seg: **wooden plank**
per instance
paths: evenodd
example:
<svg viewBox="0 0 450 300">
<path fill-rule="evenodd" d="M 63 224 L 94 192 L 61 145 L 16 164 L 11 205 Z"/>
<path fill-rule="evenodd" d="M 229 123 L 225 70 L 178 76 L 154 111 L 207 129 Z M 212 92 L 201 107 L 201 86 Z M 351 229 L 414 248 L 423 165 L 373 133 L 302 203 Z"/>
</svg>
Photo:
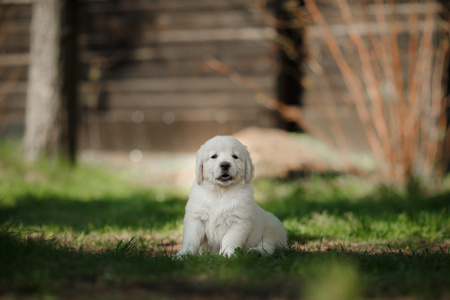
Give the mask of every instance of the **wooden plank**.
<svg viewBox="0 0 450 300">
<path fill-rule="evenodd" d="M 177 43 L 155 44 L 145 46 L 142 43 L 133 45 L 132 47 L 122 47 L 115 52 L 111 52 L 111 48 L 104 48 L 101 46 L 98 51 L 86 50 L 81 53 L 81 61 L 85 62 L 89 62 L 98 57 L 104 57 L 108 59 L 113 56 L 123 54 L 122 60 L 126 62 L 129 61 L 154 60 L 171 60 L 200 59 L 206 56 L 213 56 L 218 58 L 225 57 L 253 56 L 271 55 L 270 42 L 266 41 L 247 41 L 242 41 L 207 42 L 195 43 Z M 105 57 L 105 51 L 100 49 L 108 50 L 111 54 Z M 94 45 L 84 45 L 90 48 Z"/>
<path fill-rule="evenodd" d="M 275 38 L 276 33 L 274 29 L 269 27 L 243 27 L 241 28 L 225 28 L 173 30 L 148 31 L 140 33 L 131 33 L 127 35 L 114 36 L 113 39 L 110 33 L 82 33 L 80 36 L 80 42 L 82 46 L 90 45 L 91 47 L 97 45 L 110 45 L 116 43 L 119 45 L 132 45 L 138 40 L 140 45 L 149 45 L 169 43 L 183 43 L 219 41 L 266 41 Z"/>
<path fill-rule="evenodd" d="M 17 81 L 11 89 L 5 92 L 3 89 L 0 89 L 0 98 L 7 96 L 5 95 L 14 94 L 25 94 L 27 89 L 27 85 L 26 81 L 24 81 L 20 80 L 22 81 Z"/>
<path fill-rule="evenodd" d="M 121 0 L 117 1 L 82 1 L 82 10 L 92 13 L 105 13 L 124 12 L 140 10 L 144 10 L 150 12 L 173 11 L 186 11 L 184 12 L 193 11 L 222 11 L 234 8 L 246 8 L 250 5 L 248 1 L 242 0 L 216 0 L 212 1 L 208 0 L 185 0 L 181 1 L 177 0 L 152 1 L 144 0 L 135 0 L 131 1 L 127 0 Z"/>
<path fill-rule="evenodd" d="M 133 149 L 140 149 L 149 151 L 179 151 L 183 148 L 185 152 L 188 146 L 196 148 L 206 140 L 212 136 L 219 134 L 231 134 L 241 129 L 255 124 L 258 120 L 245 119 L 238 120 L 231 122 L 219 123 L 215 120 L 204 120 L 183 121 L 178 119 L 169 125 L 160 120 L 152 122 L 144 122 L 137 124 L 128 119 L 121 122 L 106 116 L 101 116 L 99 120 L 100 138 L 100 144 L 102 149 L 112 149 L 129 151 Z M 94 147 L 87 142 L 87 125 L 85 124 L 82 129 L 82 143 L 81 147 L 87 148 Z M 198 118 L 198 116 L 193 116 L 193 118 Z M 189 143 L 194 140 L 192 144 Z"/>
<path fill-rule="evenodd" d="M 219 11 L 209 11 L 211 12 L 198 11 L 158 12 L 154 13 L 144 10 L 138 10 L 130 12 L 126 12 L 122 11 L 117 13 L 103 14 L 93 14 L 83 13 L 83 21 L 80 25 L 81 32 L 89 32 L 94 28 L 99 32 L 114 32 L 114 34 L 123 34 L 159 30 L 215 28 L 232 28 L 254 26 L 254 25 L 265 26 L 264 18 L 260 14 L 256 14 L 244 9 L 240 8 L 231 10 Z"/>
<path fill-rule="evenodd" d="M 203 107 L 208 107 L 214 109 L 234 108 L 251 107 L 255 106 L 259 107 L 255 99 L 257 96 L 249 92 L 219 93 L 214 92 L 208 93 L 197 93 L 184 94 L 176 93 L 151 94 L 153 93 L 114 93 L 107 96 L 105 105 L 107 109 L 143 110 L 154 109 L 164 109 L 164 110 L 177 108 L 181 109 L 185 109 Z M 26 94 L 8 94 L 3 100 L 2 105 L 0 109 L 5 110 L 25 110 Z M 87 95 L 81 94 L 80 100 Z"/>
<path fill-rule="evenodd" d="M 218 76 L 216 77 L 208 77 L 172 78 L 160 79 L 156 78 L 152 79 L 135 79 L 113 80 L 102 81 L 101 85 L 103 92 L 112 93 L 134 93 L 138 92 L 151 93 L 176 92 L 178 93 L 193 92 L 201 92 L 210 91 L 214 92 L 233 91 L 247 91 L 227 78 Z M 268 91 L 271 91 L 274 83 L 270 76 L 252 76 L 248 78 Z M 8 93 L 19 94 L 25 94 L 27 89 L 27 83 L 24 81 L 18 81 Z M 83 81 L 80 85 L 80 92 L 85 93 L 88 91 L 89 83 Z M 0 98 L 4 95 L 0 88 Z"/>
<path fill-rule="evenodd" d="M 217 75 L 212 71 L 207 69 L 203 59 L 198 60 L 168 61 L 151 61 L 131 63 L 122 63 L 107 69 L 102 72 L 102 80 L 136 78 L 161 78 L 174 77 L 193 76 L 200 77 Z M 233 58 L 221 59 L 224 63 L 244 76 L 255 76 L 265 74 L 271 74 L 275 63 L 266 56 L 252 57 Z M 89 66 L 84 65 L 84 73 L 88 73 Z"/>
<path fill-rule="evenodd" d="M 254 125 L 253 121 L 231 122 L 222 124 L 212 121 L 208 122 L 180 122 L 169 125 L 160 122 L 136 124 L 132 123 L 118 123 L 100 122 L 100 149 L 107 150 L 112 149 L 129 152 L 134 149 L 140 149 L 144 151 L 160 151 L 189 152 L 198 150 L 199 145 L 203 144 L 206 140 L 218 134 L 225 135 L 230 135 L 246 127 Z M 91 145 L 88 141 L 87 134 L 87 127 L 83 126 L 80 141 L 80 148 L 94 148 L 96 151 L 95 145 Z M 135 133 L 130 136 L 130 132 Z"/>
<path fill-rule="evenodd" d="M 162 50 L 162 46 L 134 48 L 127 50 L 125 56 L 119 61 L 128 63 L 151 60 L 157 62 L 166 62 L 170 64 L 174 64 L 187 59 L 191 60 L 194 59 L 200 60 L 204 58 L 213 56 L 222 60 L 227 64 L 234 64 L 235 58 L 243 57 L 247 62 L 251 59 L 255 59 L 259 60 L 256 67 L 260 67 L 259 64 L 267 64 L 270 59 L 271 51 L 269 47 L 252 41 L 231 41 L 222 43 L 203 43 L 184 45 L 168 45 L 163 47 L 164 51 Z M 14 51 L 16 53 L 4 53 L 0 54 L 0 66 L 6 67 L 11 66 L 27 66 L 29 62 L 29 52 L 21 53 Z M 82 50 L 80 60 L 84 63 L 89 63 L 100 57 L 104 57 L 104 51 L 90 51 Z M 238 61 L 237 66 L 243 63 Z M 260 62 L 262 58 L 265 62 Z M 115 56 L 112 53 L 111 57 Z"/>
<path fill-rule="evenodd" d="M 1 18 L 0 20 L 3 21 L 4 19 L 3 17 L 7 15 L 10 10 L 14 10 L 13 19 L 14 21 L 21 20 L 29 20 L 31 16 L 31 7 L 30 3 L 27 3 L 27 0 L 24 0 L 22 3 L 21 0 L 10 0 L 12 1 L 4 0 L 0 0 L 0 5 L 2 6 L 2 10 L 0 12 Z"/>
<path fill-rule="evenodd" d="M 257 95 L 244 91 L 222 93 L 216 92 L 199 93 L 201 92 L 187 93 L 113 93 L 107 96 L 105 106 L 109 109 L 121 109 L 136 110 L 155 109 L 160 108 L 164 109 L 208 107 L 216 109 L 220 108 L 241 107 L 248 107 L 257 106 L 255 99 Z M 0 106 L 0 110 L 25 110 L 26 94 L 13 94 L 9 93 L 3 99 L 2 106 Z M 81 93 L 80 97 L 81 101 L 87 95 Z"/>
<path fill-rule="evenodd" d="M 225 11 L 213 11 L 206 13 L 203 11 L 185 11 L 165 13 L 159 13 L 157 16 L 153 26 L 159 29 L 180 29 L 203 28 L 230 28 L 254 26 L 255 25 L 265 26 L 265 21 L 262 14 L 258 15 L 247 10 L 239 8 Z"/>
<path fill-rule="evenodd" d="M 27 80 L 28 74 L 28 66 L 2 66 L 0 63 L 0 90 L 1 90 L 5 88 L 9 88 L 5 86 L 9 86 L 18 82 L 25 81 Z M 5 92 L 0 91 L 0 94 Z"/>
<path fill-rule="evenodd" d="M 1 47 L 1 52 L 7 54 L 28 53 L 29 51 L 29 34 L 21 34 L 20 36 L 12 35 L 8 35 L 4 36 L 3 41 L 3 43 Z"/>
<path fill-rule="evenodd" d="M 256 105 L 255 95 L 249 92 L 243 91 L 239 91 L 235 92 L 230 92 L 226 93 L 216 92 L 200 93 L 202 92 L 184 93 L 155 93 L 151 94 L 145 93 L 125 93 L 127 94 L 116 93 L 110 94 L 107 99 L 107 108 L 126 109 L 152 109 L 160 107 L 163 108 L 172 109 L 176 107 L 182 108 L 203 107 L 217 108 L 236 107 L 251 107 Z"/>
<path fill-rule="evenodd" d="M 223 77 L 217 77 L 207 76 L 209 77 L 171 78 L 166 78 L 160 79 L 156 78 L 150 79 L 136 79 L 110 80 L 102 82 L 102 86 L 105 91 L 110 93 L 119 92 L 167 92 L 206 91 L 215 91 L 238 90 L 245 90 L 238 85 L 227 78 Z M 273 79 L 269 76 L 251 76 L 250 79 L 261 87 L 270 90 L 273 85 Z M 82 85 L 86 91 L 86 82 Z"/>
<path fill-rule="evenodd" d="M 252 107 L 235 109 L 231 107 L 226 109 L 204 108 L 199 107 L 190 109 L 174 107 L 169 109 L 160 106 L 160 108 L 140 110 L 143 115 L 142 122 L 162 122 L 170 125 L 176 122 L 204 122 L 215 121 L 220 123 L 231 122 L 242 120 L 257 120 L 258 116 L 258 107 Z M 111 109 L 100 114 L 102 120 L 106 122 L 133 122 L 133 115 L 137 110 L 119 109 Z"/>
<path fill-rule="evenodd" d="M 0 4 L 5 5 L 28 5 L 32 4 L 35 0 L 0 0 Z"/>
<path fill-rule="evenodd" d="M 30 23 L 30 19 L 19 19 L 15 17 L 12 19 L 8 20 L 4 20 L 4 15 L 2 15 L 0 10 L 0 21 L 2 24 L 2 35 L 15 35 L 16 37 L 19 35 L 27 35 L 29 32 Z"/>
<path fill-rule="evenodd" d="M 26 95 L 24 94 L 8 94 L 3 98 L 4 97 L 0 98 L 3 100 L 0 105 L 0 110 L 6 111 L 11 110 L 23 110 L 25 109 Z"/>
</svg>

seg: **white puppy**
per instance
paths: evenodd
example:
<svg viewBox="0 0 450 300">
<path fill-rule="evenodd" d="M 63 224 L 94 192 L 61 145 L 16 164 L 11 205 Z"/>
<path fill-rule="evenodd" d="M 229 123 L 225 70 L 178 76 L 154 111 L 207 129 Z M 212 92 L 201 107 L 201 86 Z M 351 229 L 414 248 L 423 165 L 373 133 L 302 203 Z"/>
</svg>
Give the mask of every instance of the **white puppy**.
<svg viewBox="0 0 450 300">
<path fill-rule="evenodd" d="M 253 197 L 254 192 L 251 183 L 254 172 L 254 168 L 246 147 L 236 139 L 230 136 L 217 136 L 204 143 L 197 153 L 196 172 L 196 181 L 192 186 L 186 208 L 182 249 L 175 255 L 174 259 L 181 259 L 184 255 L 201 253 L 203 251 L 215 252 L 230 257 L 237 248 L 248 251 L 257 251 L 263 254 L 272 254 L 276 247 L 286 247 L 287 243 L 286 231 L 279 219 L 256 204 Z"/>
</svg>

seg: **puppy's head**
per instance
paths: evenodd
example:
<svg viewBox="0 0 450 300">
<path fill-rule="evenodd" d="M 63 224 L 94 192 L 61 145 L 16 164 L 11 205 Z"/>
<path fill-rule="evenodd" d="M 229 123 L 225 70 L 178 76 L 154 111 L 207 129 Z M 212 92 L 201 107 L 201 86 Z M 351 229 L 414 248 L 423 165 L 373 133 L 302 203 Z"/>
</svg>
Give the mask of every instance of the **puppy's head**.
<svg viewBox="0 0 450 300">
<path fill-rule="evenodd" d="M 254 174 L 254 168 L 247 148 L 236 139 L 230 136 L 216 136 L 201 146 L 197 153 L 196 174 L 197 183 L 202 184 L 204 180 L 218 185 L 225 186 L 241 183 L 241 182 L 250 183 Z"/>
</svg>

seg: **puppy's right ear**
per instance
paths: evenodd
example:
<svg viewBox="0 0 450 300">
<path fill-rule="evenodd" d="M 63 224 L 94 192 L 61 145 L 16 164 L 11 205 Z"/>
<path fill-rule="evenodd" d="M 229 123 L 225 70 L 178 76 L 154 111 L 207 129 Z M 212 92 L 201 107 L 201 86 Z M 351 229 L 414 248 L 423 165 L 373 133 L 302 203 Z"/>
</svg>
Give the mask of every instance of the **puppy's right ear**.
<svg viewBox="0 0 450 300">
<path fill-rule="evenodd" d="M 203 181 L 203 162 L 200 154 L 198 152 L 196 162 L 196 179 L 198 184 L 200 185 Z"/>
</svg>

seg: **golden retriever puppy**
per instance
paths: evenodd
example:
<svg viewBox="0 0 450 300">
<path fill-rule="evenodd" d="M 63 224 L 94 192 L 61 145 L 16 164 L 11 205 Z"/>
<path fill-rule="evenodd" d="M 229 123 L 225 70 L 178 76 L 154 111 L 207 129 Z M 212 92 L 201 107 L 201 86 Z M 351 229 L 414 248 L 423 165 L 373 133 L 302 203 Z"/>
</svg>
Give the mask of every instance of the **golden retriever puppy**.
<svg viewBox="0 0 450 300">
<path fill-rule="evenodd" d="M 279 219 L 256 204 L 253 196 L 254 192 L 251 183 L 254 173 L 254 168 L 247 148 L 232 136 L 216 136 L 201 146 L 197 153 L 196 170 L 196 180 L 191 189 L 185 211 L 183 241 L 182 249 L 175 255 L 174 259 L 179 259 L 188 254 L 194 255 L 203 251 L 218 253 L 228 257 L 232 256 L 237 248 L 247 251 L 257 251 L 263 254 L 273 254 L 275 247 L 287 247 L 287 237 L 285 229 Z"/>
</svg>

